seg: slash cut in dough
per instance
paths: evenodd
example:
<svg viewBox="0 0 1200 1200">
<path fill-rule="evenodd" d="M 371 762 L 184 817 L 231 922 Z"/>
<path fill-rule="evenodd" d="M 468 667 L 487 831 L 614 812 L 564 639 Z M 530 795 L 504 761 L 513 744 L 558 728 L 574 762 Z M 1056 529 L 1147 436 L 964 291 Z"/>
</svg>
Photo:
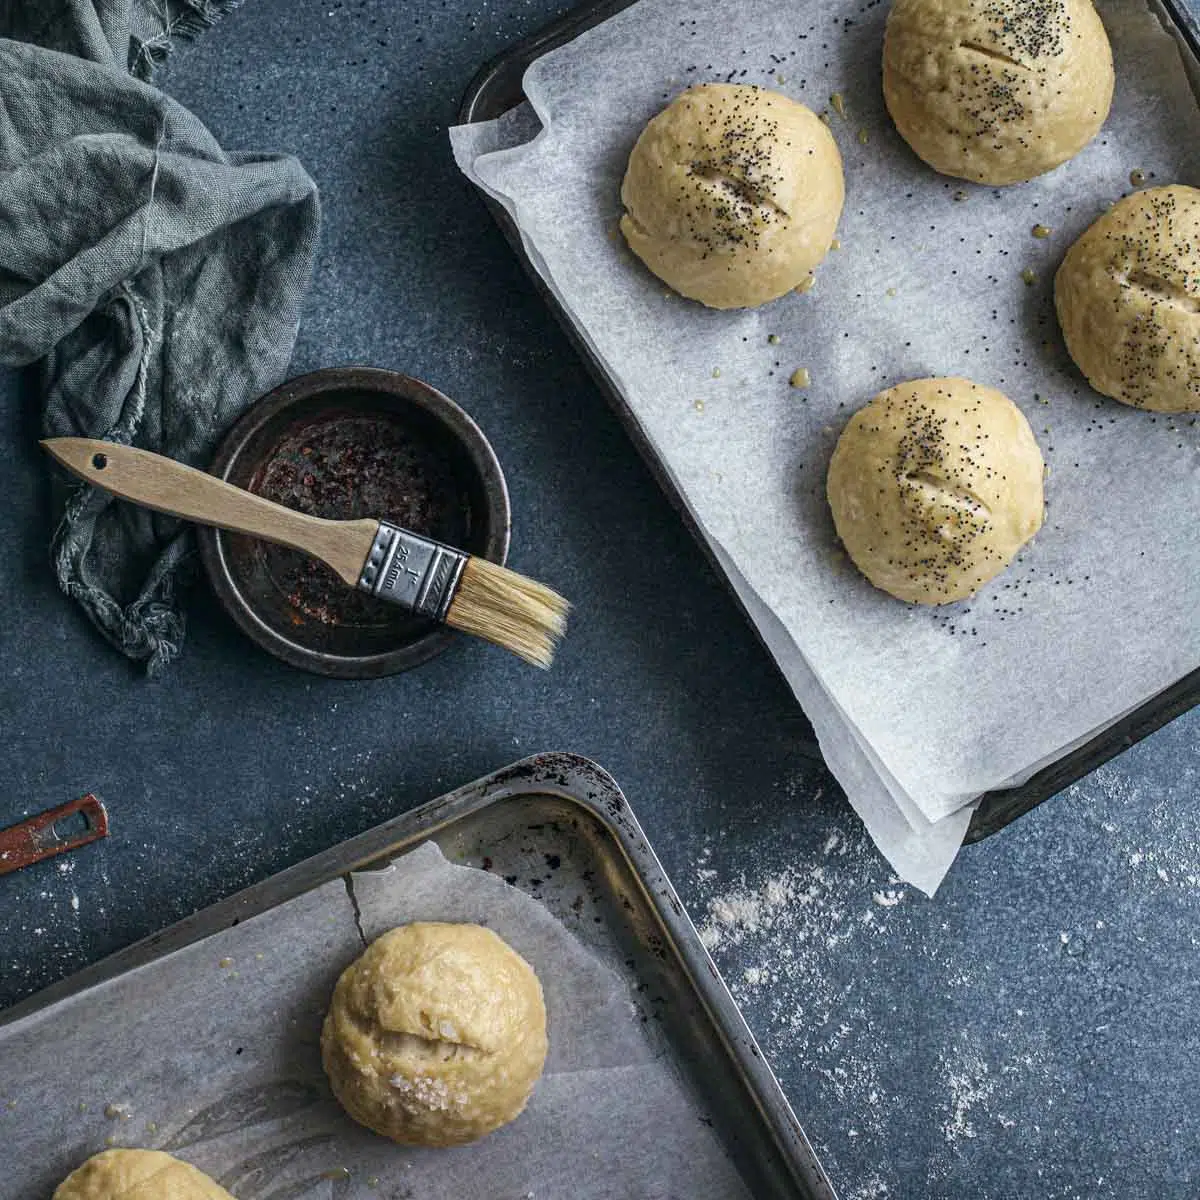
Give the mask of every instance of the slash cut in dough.
<svg viewBox="0 0 1200 1200">
<path fill-rule="evenodd" d="M 1089 0 L 896 0 L 887 20 L 883 57 L 883 97 L 899 132 L 921 159 L 941 173 L 991 185 L 1013 184 L 1041 175 L 1076 155 L 1097 134 L 1109 113 L 1114 85 L 1112 53 L 1103 24 Z"/>
<path fill-rule="evenodd" d="M 1200 189 L 1179 185 L 1148 189 L 1126 197 L 1100 218 L 1072 245 L 1055 277 L 1055 300 L 1060 323 L 1071 357 L 1096 390 L 1128 405 L 1163 412 L 1200 411 Z"/>
<path fill-rule="evenodd" d="M 853 416 L 838 440 L 828 472 L 827 493 L 838 534 L 855 565 L 877 587 L 909 603 L 939 605 L 967 598 L 1004 570 L 1043 523 L 1043 459 L 1026 417 L 1003 393 L 961 378 L 928 378 L 908 382 L 883 391 Z"/>
<path fill-rule="evenodd" d="M 811 110 L 781 94 L 750 85 L 706 84 L 688 89 L 649 122 L 632 150 L 620 194 L 625 210 L 620 227 L 630 248 L 656 276 L 682 295 L 718 309 L 754 307 L 775 299 L 800 286 L 829 250 L 842 209 L 844 186 L 840 155 L 830 131 Z"/>
<path fill-rule="evenodd" d="M 404 1144 L 447 1146 L 474 1141 L 520 1115 L 544 1067 L 547 1050 L 546 1017 L 541 986 L 530 965 L 491 930 L 472 924 L 412 923 L 385 933 L 343 972 L 336 986 L 322 1034 L 323 1063 L 335 1096 L 353 1118 L 383 1136 Z"/>
</svg>

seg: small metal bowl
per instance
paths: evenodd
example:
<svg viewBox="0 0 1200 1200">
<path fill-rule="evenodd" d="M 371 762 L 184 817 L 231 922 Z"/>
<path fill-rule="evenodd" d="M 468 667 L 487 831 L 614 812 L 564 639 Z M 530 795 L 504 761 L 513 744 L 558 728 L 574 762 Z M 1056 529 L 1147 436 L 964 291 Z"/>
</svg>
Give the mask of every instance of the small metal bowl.
<svg viewBox="0 0 1200 1200">
<path fill-rule="evenodd" d="M 301 511 L 332 519 L 381 518 L 503 565 L 510 535 L 510 504 L 502 469 L 489 443 L 472 419 L 449 398 L 417 379 L 381 369 L 353 367 L 321 370 L 286 382 L 253 405 L 225 435 L 209 471 L 226 481 Z M 374 678 L 415 667 L 444 650 L 457 635 L 445 626 L 414 617 L 391 604 L 346 586 L 329 568 L 302 553 L 243 535 L 200 527 L 200 553 L 216 595 L 236 624 L 258 645 L 289 664 L 318 674 L 343 678 Z"/>
</svg>

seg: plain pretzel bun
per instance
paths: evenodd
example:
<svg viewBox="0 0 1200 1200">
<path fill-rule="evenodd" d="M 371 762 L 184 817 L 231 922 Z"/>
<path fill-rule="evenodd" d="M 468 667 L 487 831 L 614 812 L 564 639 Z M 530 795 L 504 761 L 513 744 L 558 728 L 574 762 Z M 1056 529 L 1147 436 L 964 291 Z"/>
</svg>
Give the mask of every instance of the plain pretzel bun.
<svg viewBox="0 0 1200 1200">
<path fill-rule="evenodd" d="M 197 1168 L 163 1152 L 137 1149 L 112 1149 L 94 1155 L 67 1177 L 54 1192 L 53 1200 L 233 1200 L 230 1194 Z"/>
<path fill-rule="evenodd" d="M 1109 112 L 1114 83 L 1111 49 L 1102 22 L 1089 0 L 897 0 L 888 17 L 883 50 L 883 87 L 886 104 L 898 130 L 918 156 L 940 173 L 992 185 L 1014 184 L 1041 175 L 1076 155 L 1097 134 Z"/>
<path fill-rule="evenodd" d="M 385 933 L 342 973 L 321 1033 L 323 1062 L 335 1097 L 355 1120 L 398 1143 L 445 1146 L 471 1142 L 515 1118 L 522 1111 L 542 1071 L 547 1050 L 546 1017 L 541 986 L 530 965 L 491 930 L 472 924 L 412 923 Z"/>
<path fill-rule="evenodd" d="M 877 587 L 904 601 L 941 605 L 969 597 L 1008 566 L 1022 546 L 1037 532 L 1043 521 L 1043 459 L 1028 422 L 1019 409 L 1002 393 L 961 378 L 927 378 L 900 384 L 881 393 L 851 418 L 836 446 L 828 472 L 827 493 L 838 534 L 855 565 Z"/>
<path fill-rule="evenodd" d="M 1059 319 L 1070 355 L 1095 389 L 1126 404 L 1162 412 L 1200 411 L 1200 190 L 1178 185 L 1144 190 L 1124 198 L 1098 220 L 1072 245 L 1055 277 L 1055 299 Z"/>
<path fill-rule="evenodd" d="M 840 155 L 830 131 L 808 108 L 778 93 L 747 85 L 707 84 L 688 89 L 648 123 L 631 152 L 620 195 L 626 211 L 619 225 L 629 246 L 653 273 L 682 295 L 719 309 L 757 306 L 784 295 L 801 284 L 829 250 L 843 205 L 844 187 Z"/>
</svg>

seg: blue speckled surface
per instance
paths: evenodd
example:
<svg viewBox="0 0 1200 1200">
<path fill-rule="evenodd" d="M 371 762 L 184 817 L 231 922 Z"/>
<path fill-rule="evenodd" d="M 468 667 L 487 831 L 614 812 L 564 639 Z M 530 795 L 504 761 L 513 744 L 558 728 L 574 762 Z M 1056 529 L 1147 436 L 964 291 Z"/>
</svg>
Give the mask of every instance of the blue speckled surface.
<svg viewBox="0 0 1200 1200">
<path fill-rule="evenodd" d="M 0 437 L 13 451 L 1 524 L 0 590 L 9 602 L 0 624 L 1 825 L 92 788 L 108 799 L 116 833 L 107 843 L 0 880 L 0 1004 L 13 1000 L 229 892 L 447 789 L 539 748 L 571 749 L 597 758 L 620 780 L 782 1080 L 843 1198 L 1191 1197 L 1197 1194 L 1200 1066 L 1196 932 L 1200 901 L 1198 712 L 1184 717 L 1000 835 L 966 851 L 932 903 L 895 884 L 809 745 L 807 722 L 679 523 L 450 158 L 444 130 L 479 63 L 564 11 L 547 0 L 479 7 L 457 0 L 417 3 L 255 0 L 174 60 L 165 84 L 233 149 L 288 149 L 302 159 L 322 187 L 326 228 L 294 367 L 365 362 L 409 371 L 454 396 L 482 423 L 506 467 L 516 516 L 511 564 L 561 587 L 577 604 L 573 633 L 549 676 L 467 641 L 414 674 L 354 685 L 301 676 L 253 650 L 200 590 L 195 594 L 186 655 L 160 682 L 147 682 L 104 646 L 52 584 L 45 553 L 51 515 L 30 398 L 15 375 L 0 376 Z"/>
</svg>

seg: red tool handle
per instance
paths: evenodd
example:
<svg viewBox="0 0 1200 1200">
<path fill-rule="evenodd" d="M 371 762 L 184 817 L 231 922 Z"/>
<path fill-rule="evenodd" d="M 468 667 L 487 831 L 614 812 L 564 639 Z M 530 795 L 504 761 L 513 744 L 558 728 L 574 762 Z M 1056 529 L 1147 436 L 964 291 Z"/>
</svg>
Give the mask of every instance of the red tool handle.
<svg viewBox="0 0 1200 1200">
<path fill-rule="evenodd" d="M 0 831 L 0 876 L 36 862 L 76 848 L 107 836 L 109 831 L 106 811 L 98 798 L 91 793 Z"/>
</svg>

